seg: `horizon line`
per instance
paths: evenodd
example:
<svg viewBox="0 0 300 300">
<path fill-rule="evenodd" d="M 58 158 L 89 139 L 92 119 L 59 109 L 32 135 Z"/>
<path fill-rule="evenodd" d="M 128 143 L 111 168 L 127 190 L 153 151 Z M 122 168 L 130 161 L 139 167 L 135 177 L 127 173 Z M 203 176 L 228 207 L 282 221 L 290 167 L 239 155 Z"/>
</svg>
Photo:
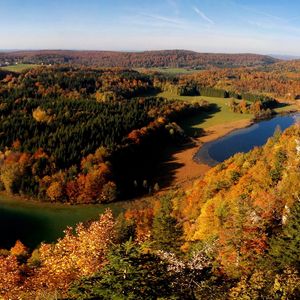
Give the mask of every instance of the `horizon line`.
<svg viewBox="0 0 300 300">
<path fill-rule="evenodd" d="M 67 51 L 90 52 L 120 52 L 120 53 L 124 52 L 135 53 L 149 52 L 172 51 L 188 51 L 201 54 L 246 54 L 270 56 L 287 56 L 291 57 L 300 58 L 300 53 L 298 54 L 282 53 L 272 53 L 252 52 L 242 52 L 234 51 L 230 52 L 226 51 L 222 52 L 218 51 L 201 51 L 191 50 L 182 48 L 178 48 L 164 49 L 166 48 L 158 49 L 154 49 L 132 50 L 134 49 L 129 50 L 125 49 L 121 50 L 103 49 L 89 49 L 67 48 L 10 48 L 2 48 L 4 49 L 0 49 L 0 52 L 10 52 L 33 51 Z"/>
</svg>

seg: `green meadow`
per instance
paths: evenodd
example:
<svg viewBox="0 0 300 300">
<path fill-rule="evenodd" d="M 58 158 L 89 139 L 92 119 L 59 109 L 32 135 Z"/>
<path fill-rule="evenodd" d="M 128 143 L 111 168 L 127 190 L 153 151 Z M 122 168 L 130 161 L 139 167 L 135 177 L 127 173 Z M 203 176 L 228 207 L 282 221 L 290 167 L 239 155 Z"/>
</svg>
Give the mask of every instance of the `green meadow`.
<svg viewBox="0 0 300 300">
<path fill-rule="evenodd" d="M 34 64 L 16 64 L 14 65 L 10 65 L 2 67 L 0 69 L 4 70 L 18 73 L 23 71 L 26 70 L 38 67 L 40 65 Z"/>
</svg>

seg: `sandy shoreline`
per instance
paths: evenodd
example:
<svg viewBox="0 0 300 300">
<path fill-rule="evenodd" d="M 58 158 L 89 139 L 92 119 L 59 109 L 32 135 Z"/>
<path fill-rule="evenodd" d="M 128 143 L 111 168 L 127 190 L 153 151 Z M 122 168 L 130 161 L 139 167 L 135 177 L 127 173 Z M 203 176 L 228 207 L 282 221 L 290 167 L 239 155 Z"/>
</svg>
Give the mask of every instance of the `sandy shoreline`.
<svg viewBox="0 0 300 300">
<path fill-rule="evenodd" d="M 252 120 L 241 120 L 223 124 L 221 124 L 207 128 L 205 131 L 205 135 L 198 138 L 193 139 L 193 143 L 189 148 L 184 148 L 173 155 L 172 160 L 175 163 L 181 165 L 174 173 L 174 179 L 172 185 L 187 187 L 197 178 L 202 177 L 211 167 L 203 163 L 198 163 L 193 160 L 193 158 L 196 153 L 203 144 L 213 141 L 228 134 L 233 131 L 244 128 L 250 126 L 254 123 Z"/>
<path fill-rule="evenodd" d="M 194 138 L 191 146 L 187 148 L 183 147 L 183 149 L 175 153 L 172 158 L 174 163 L 181 165 L 174 173 L 174 179 L 172 185 L 184 187 L 187 187 L 191 185 L 195 179 L 200 178 L 211 168 L 209 165 L 203 163 L 195 162 L 193 158 L 197 151 L 206 143 L 213 141 L 226 135 L 236 130 L 248 127 L 254 124 L 254 120 L 245 119 L 228 123 L 216 125 L 205 129 L 205 135 L 198 138 Z M 278 114 L 283 114 L 295 112 L 300 111 L 300 108 L 298 104 L 298 108 L 280 113 Z M 281 100 L 280 102 L 287 103 Z"/>
</svg>

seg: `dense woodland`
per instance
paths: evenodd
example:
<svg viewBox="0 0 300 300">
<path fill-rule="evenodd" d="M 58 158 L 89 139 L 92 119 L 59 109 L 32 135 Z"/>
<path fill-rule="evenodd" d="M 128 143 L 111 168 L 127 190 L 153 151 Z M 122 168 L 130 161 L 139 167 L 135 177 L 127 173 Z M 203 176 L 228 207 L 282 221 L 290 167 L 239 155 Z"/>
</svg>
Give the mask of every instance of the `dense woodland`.
<svg viewBox="0 0 300 300">
<path fill-rule="evenodd" d="M 54 68 L 43 67 L 23 73 L 18 76 L 8 75 L 3 79 L 1 84 L 0 127 L 1 166 L 0 177 L 1 188 L 10 193 L 17 193 L 45 200 L 76 203 L 110 202 L 128 193 L 132 195 L 153 188 L 156 182 L 149 182 L 149 169 L 160 147 L 173 140 L 185 138 L 183 132 L 174 122 L 187 115 L 191 115 L 209 109 L 209 105 L 204 102 L 191 103 L 172 101 L 154 97 L 135 97 L 156 90 L 151 77 L 134 71 L 124 70 L 100 70 L 62 67 Z M 149 158 L 143 163 L 147 154 Z"/>
<path fill-rule="evenodd" d="M 24 51 L 0 53 L 0 64 L 11 63 L 11 64 L 16 62 L 20 63 L 55 64 L 64 64 L 66 63 L 102 67 L 115 67 L 134 68 L 143 67 L 147 68 L 152 67 L 188 67 L 198 69 L 204 69 L 214 67 L 222 68 L 227 67 L 252 66 L 267 65 L 279 61 L 269 56 L 253 54 L 225 54 L 199 53 L 191 51 L 181 50 L 148 51 L 142 52 L 123 52 L 101 51 L 74 51 L 52 50 L 45 50 L 43 51 Z"/>
<path fill-rule="evenodd" d="M 272 115 L 271 109 L 277 104 L 276 99 L 260 94 L 240 93 L 204 85 L 193 78 L 176 76 L 164 76 L 160 74 L 147 74 L 125 69 L 102 69 L 59 66 L 55 67 L 38 67 L 19 74 L 6 74 L 0 85 L 0 146 L 1 154 L 0 187 L 7 192 L 33 197 L 45 201 L 80 203 L 110 202 L 118 198 L 130 197 L 151 191 L 160 184 L 155 180 L 154 165 L 159 159 L 160 150 L 168 144 L 181 143 L 188 138 L 176 123 L 187 116 L 199 114 L 212 108 L 206 101 L 190 102 L 171 100 L 150 96 L 162 91 L 173 91 L 177 95 L 198 95 L 228 98 L 228 104 L 235 113 L 253 113 L 257 118 Z"/>
<path fill-rule="evenodd" d="M 282 62 L 263 67 L 220 69 L 208 70 L 188 75 L 182 75 L 180 78 L 180 84 L 185 84 L 192 81 L 201 86 L 209 87 L 229 91 L 233 93 L 240 93 L 245 94 L 249 93 L 254 94 L 263 94 L 271 97 L 289 99 L 289 100 L 298 99 L 300 94 L 300 87 L 299 83 L 300 77 L 300 60 L 296 61 Z"/>
<path fill-rule="evenodd" d="M 299 183 L 300 129 L 299 124 L 282 133 L 278 129 L 264 147 L 257 148 L 246 154 L 238 154 L 209 171 L 203 179 L 196 181 L 192 189 L 187 191 L 174 191 L 158 196 L 151 203 L 135 202 L 126 212 L 115 219 L 109 210 L 97 220 L 87 225 L 79 224 L 75 230 L 67 229 L 64 237 L 54 244 L 43 244 L 32 252 L 19 241 L 9 250 L 2 250 L 0 257 L 0 290 L 3 297 L 15 299 L 51 298 L 68 299 L 250 299 L 299 299 L 300 293 L 299 259 L 300 223 Z"/>
<path fill-rule="evenodd" d="M 189 102 L 176 100 L 176 95 L 192 95 L 221 97 L 228 100 L 228 106 L 236 113 L 252 113 L 257 117 L 270 112 L 277 104 L 276 97 L 296 100 L 299 93 L 299 62 L 281 62 L 266 66 L 246 68 L 205 70 L 191 75 L 164 75 L 153 71 L 141 72 L 118 68 L 72 67 L 68 65 L 44 66 L 19 73 L 4 72 L 0 74 L 0 184 L 2 191 L 45 201 L 69 203 L 105 203 L 156 191 L 152 198 L 134 200 L 124 213 L 114 216 L 109 209 L 95 221 L 66 229 L 64 237 L 52 244 L 43 243 L 35 249 L 29 249 L 19 241 L 10 249 L 0 249 L 0 295 L 5 299 L 230 299 L 300 299 L 299 257 L 300 207 L 299 189 L 300 175 L 300 125 L 296 124 L 283 133 L 278 129 L 265 145 L 244 154 L 240 153 L 211 169 L 188 190 L 177 188 L 161 192 L 152 168 L 164 147 L 184 143 L 190 139 L 178 124 L 188 116 L 201 114 L 212 109 L 207 101 Z M 156 96 L 158 92 L 173 92 L 175 100 L 167 100 Z"/>
</svg>

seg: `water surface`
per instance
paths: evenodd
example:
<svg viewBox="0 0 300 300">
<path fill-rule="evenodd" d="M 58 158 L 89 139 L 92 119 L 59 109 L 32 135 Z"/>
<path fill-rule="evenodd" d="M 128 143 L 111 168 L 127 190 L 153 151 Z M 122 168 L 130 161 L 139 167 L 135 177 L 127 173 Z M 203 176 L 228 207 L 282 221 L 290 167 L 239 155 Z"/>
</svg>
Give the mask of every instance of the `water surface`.
<svg viewBox="0 0 300 300">
<path fill-rule="evenodd" d="M 68 206 L 48 203 L 35 203 L 12 199 L 6 196 L 0 195 L 0 248 L 8 248 L 12 247 L 17 239 L 21 240 L 23 243 L 32 248 L 38 246 L 42 241 L 49 242 L 53 242 L 63 235 L 63 230 L 68 226 L 73 226 L 79 222 L 97 218 L 109 206 L 116 214 L 125 208 L 126 203 L 116 203 L 108 205 L 94 205 Z M 269 137 L 273 135 L 275 128 L 279 125 L 283 130 L 292 125 L 299 114 L 297 115 L 288 115 L 276 117 L 270 120 L 259 122 L 248 128 L 238 130 L 222 138 L 204 145 L 195 156 L 195 160 L 207 163 L 213 165 L 226 159 L 238 152 L 246 152 L 250 150 L 255 146 L 263 145 Z"/>
<path fill-rule="evenodd" d="M 114 212 L 117 213 L 123 209 L 123 203 L 116 203 L 109 205 L 90 205 L 68 206 L 59 204 L 26 202 L 26 200 L 17 200 L 1 195 L 0 198 L 0 248 L 8 248 L 12 247 L 17 239 L 21 240 L 25 245 L 33 248 L 39 245 L 42 241 L 49 242 L 53 242 L 63 235 L 63 230 L 65 230 L 67 226 L 73 226 L 79 222 L 98 218 L 99 214 L 103 213 L 106 208 L 111 207 Z"/>
<path fill-rule="evenodd" d="M 289 115 L 281 115 L 268 120 L 261 121 L 247 128 L 237 130 L 217 140 L 207 143 L 202 147 L 199 150 L 195 155 L 194 159 L 199 162 L 202 162 L 212 166 L 227 159 L 238 152 L 248 152 L 256 146 L 260 146 L 266 143 L 269 137 L 273 135 L 276 128 L 278 126 L 283 130 L 291 126 L 300 116 L 300 114 L 291 114 Z"/>
</svg>

